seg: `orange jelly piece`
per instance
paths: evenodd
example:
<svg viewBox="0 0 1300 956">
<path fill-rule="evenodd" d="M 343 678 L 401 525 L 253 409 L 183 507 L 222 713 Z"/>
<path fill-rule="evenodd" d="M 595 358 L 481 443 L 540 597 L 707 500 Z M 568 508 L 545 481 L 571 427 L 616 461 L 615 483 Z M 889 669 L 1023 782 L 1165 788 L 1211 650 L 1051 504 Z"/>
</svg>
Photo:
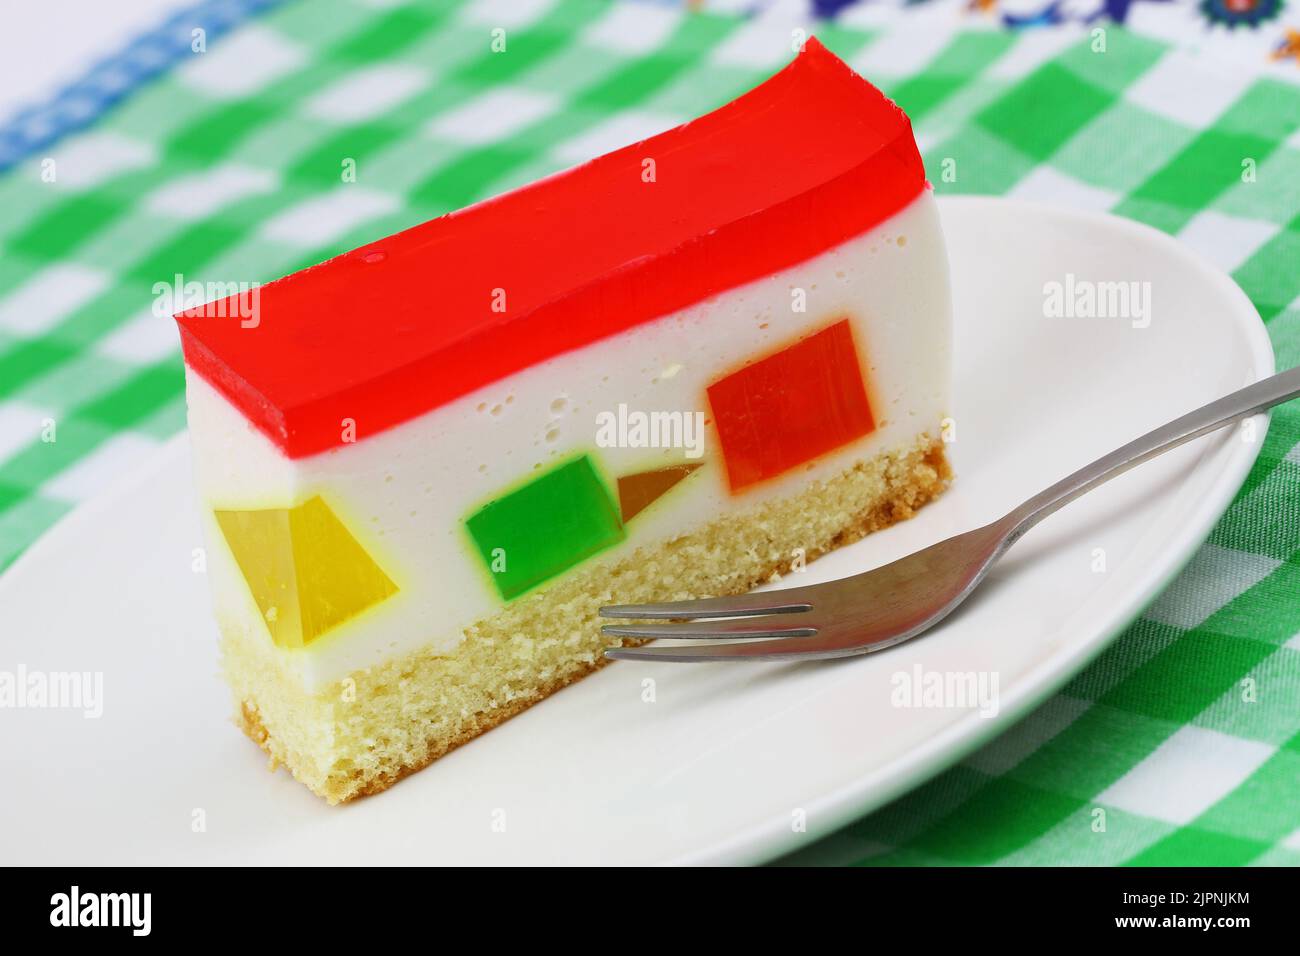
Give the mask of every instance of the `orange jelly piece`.
<svg viewBox="0 0 1300 956">
<path fill-rule="evenodd" d="M 774 354 L 758 360 L 710 385 L 707 390 L 725 461 L 730 488 L 734 492 L 783 473 L 873 432 L 875 425 L 850 324 L 846 318 Z"/>
<path fill-rule="evenodd" d="M 702 463 L 685 463 L 619 477 L 617 485 L 622 521 L 625 523 L 661 497 L 700 467 Z"/>
</svg>

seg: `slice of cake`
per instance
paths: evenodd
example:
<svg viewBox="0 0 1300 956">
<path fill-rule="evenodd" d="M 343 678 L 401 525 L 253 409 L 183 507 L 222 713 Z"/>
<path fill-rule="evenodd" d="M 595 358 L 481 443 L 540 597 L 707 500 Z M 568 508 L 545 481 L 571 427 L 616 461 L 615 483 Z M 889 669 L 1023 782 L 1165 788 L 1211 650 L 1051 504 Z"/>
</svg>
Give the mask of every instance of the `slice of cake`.
<svg viewBox="0 0 1300 956">
<path fill-rule="evenodd" d="M 255 311 L 230 299 L 178 315 L 187 367 L 189 420 L 224 666 L 243 730 L 312 790 L 334 803 L 377 792 L 603 664 L 599 606 L 743 592 L 817 555 L 908 516 L 942 490 L 949 476 L 940 433 L 949 398 L 950 307 L 945 252 L 934 202 L 905 114 L 814 40 L 789 66 L 752 91 L 707 116 L 535 184 L 376 242 L 261 288 Z"/>
</svg>

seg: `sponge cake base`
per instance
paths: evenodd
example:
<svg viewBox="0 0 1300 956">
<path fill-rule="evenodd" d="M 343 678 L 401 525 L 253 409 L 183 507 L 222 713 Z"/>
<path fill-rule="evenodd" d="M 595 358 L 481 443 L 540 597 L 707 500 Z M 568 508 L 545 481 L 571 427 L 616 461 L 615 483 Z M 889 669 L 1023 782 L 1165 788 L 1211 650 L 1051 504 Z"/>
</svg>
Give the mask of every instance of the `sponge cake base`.
<svg viewBox="0 0 1300 956">
<path fill-rule="evenodd" d="M 910 447 L 877 455 L 791 497 L 768 501 L 750 510 L 739 509 L 689 533 L 608 562 L 594 560 L 470 627 L 451 655 L 418 650 L 309 692 L 281 662 L 264 636 L 233 620 L 221 620 L 223 669 L 235 699 L 237 724 L 270 755 L 272 768 L 282 764 L 301 782 L 333 805 L 380 791 L 607 663 L 602 652 L 612 641 L 597 626 L 597 609 L 606 604 L 651 602 L 743 593 L 788 571 L 797 553 L 809 560 L 908 517 L 944 490 L 951 474 L 942 442 L 924 433 Z"/>
</svg>

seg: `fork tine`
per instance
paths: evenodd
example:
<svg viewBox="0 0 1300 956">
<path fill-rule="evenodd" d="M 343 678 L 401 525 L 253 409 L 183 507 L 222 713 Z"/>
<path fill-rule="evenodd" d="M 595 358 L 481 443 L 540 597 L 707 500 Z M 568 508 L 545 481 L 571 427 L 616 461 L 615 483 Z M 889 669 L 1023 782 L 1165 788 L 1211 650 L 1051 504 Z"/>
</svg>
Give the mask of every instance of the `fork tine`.
<svg viewBox="0 0 1300 956">
<path fill-rule="evenodd" d="M 654 645 L 642 647 L 613 647 L 605 650 L 605 657 L 615 660 L 698 663 L 742 660 L 761 661 L 802 660 L 849 656 L 863 653 L 863 649 L 851 647 L 809 650 L 807 637 L 783 639 L 696 645 Z"/>
<path fill-rule="evenodd" d="M 697 639 L 704 640 L 742 638 L 808 638 L 818 634 L 816 626 L 789 626 L 778 623 L 785 615 L 767 615 L 714 622 L 706 620 L 683 623 L 664 624 L 602 625 L 602 633 L 612 636 L 643 638 Z"/>
<path fill-rule="evenodd" d="M 695 618 L 703 619 L 761 614 L 783 614 L 804 612 L 812 609 L 812 599 L 817 586 L 811 586 L 760 593 L 750 593 L 726 597 L 707 598 L 695 600 L 629 605 L 612 605 L 599 608 L 599 616 L 609 618 L 652 619 Z"/>
</svg>

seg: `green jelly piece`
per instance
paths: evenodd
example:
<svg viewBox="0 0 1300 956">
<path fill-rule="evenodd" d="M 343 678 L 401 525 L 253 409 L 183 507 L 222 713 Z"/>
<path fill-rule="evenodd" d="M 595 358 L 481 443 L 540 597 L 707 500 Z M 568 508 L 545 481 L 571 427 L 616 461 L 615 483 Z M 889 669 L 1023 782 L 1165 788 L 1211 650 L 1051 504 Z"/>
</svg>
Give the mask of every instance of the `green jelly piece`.
<svg viewBox="0 0 1300 956">
<path fill-rule="evenodd" d="M 465 520 L 469 532 L 502 597 L 509 600 L 576 565 L 584 559 L 624 540 L 625 534 L 616 505 L 589 456 L 583 455 L 551 470 L 481 508 Z"/>
</svg>

